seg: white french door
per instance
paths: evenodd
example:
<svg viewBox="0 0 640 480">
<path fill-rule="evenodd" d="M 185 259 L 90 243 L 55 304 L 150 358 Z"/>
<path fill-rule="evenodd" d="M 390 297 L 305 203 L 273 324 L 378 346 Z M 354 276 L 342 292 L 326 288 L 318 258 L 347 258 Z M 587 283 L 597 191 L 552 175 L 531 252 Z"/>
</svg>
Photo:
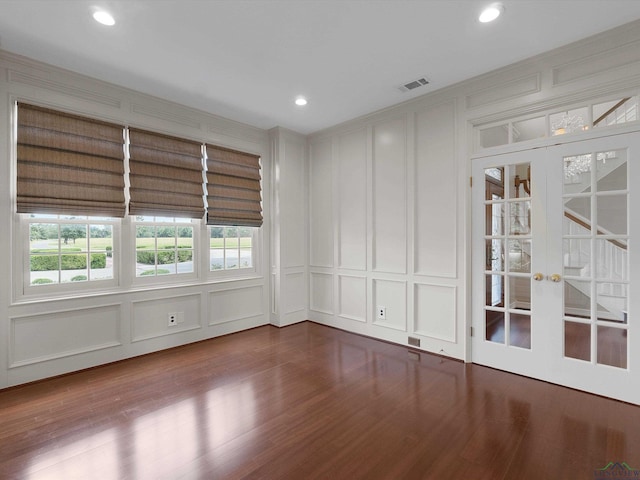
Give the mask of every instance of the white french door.
<svg viewBox="0 0 640 480">
<path fill-rule="evenodd" d="M 640 326 L 640 264 L 632 252 L 640 236 L 640 184 L 640 133 L 631 133 L 473 160 L 472 227 L 473 315 L 472 360 L 477 363 L 630 402 L 640 405 Z"/>
</svg>

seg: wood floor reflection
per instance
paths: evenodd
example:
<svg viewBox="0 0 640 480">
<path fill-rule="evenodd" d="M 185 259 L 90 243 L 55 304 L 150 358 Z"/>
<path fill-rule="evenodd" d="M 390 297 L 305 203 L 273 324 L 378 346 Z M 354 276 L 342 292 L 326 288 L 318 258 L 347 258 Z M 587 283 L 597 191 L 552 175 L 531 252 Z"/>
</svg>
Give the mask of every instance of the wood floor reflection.
<svg viewBox="0 0 640 480">
<path fill-rule="evenodd" d="M 422 353 L 307 322 L 280 329 L 268 326 L 0 392 L 0 479 L 323 479 L 555 479 L 588 479 L 610 462 L 623 462 L 640 469 L 640 408 L 518 376 Z"/>
</svg>

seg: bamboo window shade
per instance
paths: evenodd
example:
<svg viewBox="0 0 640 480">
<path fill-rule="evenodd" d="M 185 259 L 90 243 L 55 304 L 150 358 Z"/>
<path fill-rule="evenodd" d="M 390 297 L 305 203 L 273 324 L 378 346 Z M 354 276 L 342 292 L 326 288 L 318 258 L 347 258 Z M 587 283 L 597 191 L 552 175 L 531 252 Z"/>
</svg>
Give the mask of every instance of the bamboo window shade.
<svg viewBox="0 0 640 480">
<path fill-rule="evenodd" d="M 261 200 L 261 187 L 260 156 L 245 153 L 206 144 L 207 160 L 207 225 L 247 226 L 260 227 L 263 222 Z"/>
<path fill-rule="evenodd" d="M 182 217 L 187 218 L 202 218 L 204 214 L 203 185 L 202 144 L 200 143 L 137 129 L 129 128 L 130 201 L 129 206 L 129 215 Z"/>
<path fill-rule="evenodd" d="M 125 216 L 124 175 L 124 126 L 118 125 L 25 104 L 18 103 L 17 153 L 17 213 L 34 213 L 120 217 Z"/>
</svg>

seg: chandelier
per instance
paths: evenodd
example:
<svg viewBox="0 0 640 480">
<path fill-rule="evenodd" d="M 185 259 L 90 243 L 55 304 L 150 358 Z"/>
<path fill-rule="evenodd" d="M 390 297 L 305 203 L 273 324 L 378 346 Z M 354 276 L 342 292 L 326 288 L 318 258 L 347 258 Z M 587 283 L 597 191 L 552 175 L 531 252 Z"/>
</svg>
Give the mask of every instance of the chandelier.
<svg viewBox="0 0 640 480">
<path fill-rule="evenodd" d="M 592 154 L 583 154 L 581 155 L 564 157 L 564 170 L 565 178 L 568 179 L 579 177 L 582 173 L 590 172 L 592 168 Z M 596 152 L 596 159 L 598 163 L 598 170 L 606 164 L 607 160 L 612 159 L 616 159 L 617 155 L 616 151 Z"/>
<path fill-rule="evenodd" d="M 565 112 L 560 119 L 555 120 L 551 123 L 551 127 L 552 135 L 560 135 L 580 130 L 585 130 L 589 127 L 586 126 L 582 117 L 578 115 L 570 115 Z"/>
<path fill-rule="evenodd" d="M 565 178 L 577 177 L 584 173 L 591 171 L 591 164 L 592 154 L 583 154 L 564 158 L 564 170 Z"/>
</svg>

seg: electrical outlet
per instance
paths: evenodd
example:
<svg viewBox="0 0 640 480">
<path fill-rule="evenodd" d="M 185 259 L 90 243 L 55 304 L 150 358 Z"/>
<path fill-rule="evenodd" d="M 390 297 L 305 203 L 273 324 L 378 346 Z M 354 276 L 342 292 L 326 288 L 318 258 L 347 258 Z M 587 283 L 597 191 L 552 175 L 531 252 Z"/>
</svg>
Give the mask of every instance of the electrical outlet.
<svg viewBox="0 0 640 480">
<path fill-rule="evenodd" d="M 176 326 L 178 322 L 178 315 L 175 313 L 169 313 L 168 316 L 168 326 Z"/>
<path fill-rule="evenodd" d="M 377 310 L 376 316 L 378 320 L 385 320 L 386 318 L 386 307 L 382 306 L 376 306 Z"/>
</svg>

